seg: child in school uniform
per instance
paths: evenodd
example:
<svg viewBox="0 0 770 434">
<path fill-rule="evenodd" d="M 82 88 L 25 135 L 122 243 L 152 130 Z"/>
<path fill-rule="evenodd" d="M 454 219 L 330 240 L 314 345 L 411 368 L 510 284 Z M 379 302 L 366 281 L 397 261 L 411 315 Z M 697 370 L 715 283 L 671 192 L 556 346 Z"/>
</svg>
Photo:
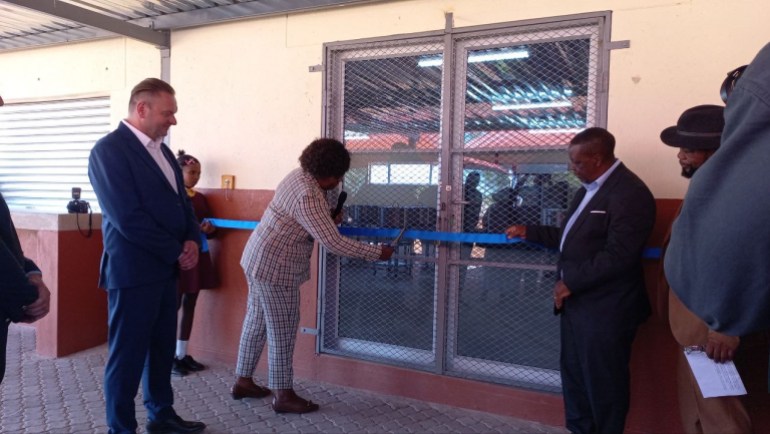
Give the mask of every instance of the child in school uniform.
<svg viewBox="0 0 770 434">
<path fill-rule="evenodd" d="M 200 223 L 200 231 L 206 237 L 202 240 L 198 263 L 193 269 L 180 271 L 178 291 L 178 305 L 182 312 L 179 324 L 178 337 L 175 356 L 172 368 L 172 374 L 179 376 L 184 376 L 191 372 L 204 370 L 205 366 L 195 360 L 187 351 L 188 342 L 191 333 L 195 309 L 200 289 L 208 289 L 217 287 L 219 283 L 209 250 L 207 240 L 214 236 L 216 228 L 208 219 L 211 215 L 205 196 L 192 188 L 199 182 L 201 171 L 201 165 L 199 160 L 179 149 L 177 161 L 182 170 L 186 189 L 192 203 L 195 215 Z"/>
</svg>

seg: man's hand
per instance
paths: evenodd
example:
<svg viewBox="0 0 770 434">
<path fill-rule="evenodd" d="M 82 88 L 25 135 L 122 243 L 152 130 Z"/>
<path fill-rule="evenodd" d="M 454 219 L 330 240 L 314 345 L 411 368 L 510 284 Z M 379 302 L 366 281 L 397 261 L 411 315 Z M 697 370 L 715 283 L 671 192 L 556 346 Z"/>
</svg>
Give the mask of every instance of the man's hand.
<svg viewBox="0 0 770 434">
<path fill-rule="evenodd" d="M 191 269 L 197 265 L 199 252 L 199 247 L 197 243 L 193 241 L 189 240 L 183 244 L 183 250 L 178 259 L 181 270 L 187 270 Z"/>
<path fill-rule="evenodd" d="M 517 237 L 522 239 L 526 239 L 526 226 L 522 225 L 513 225 L 505 230 L 505 233 L 508 239 Z"/>
<path fill-rule="evenodd" d="M 708 339 L 706 347 L 706 352 L 707 356 L 716 362 L 721 363 L 733 360 L 736 351 L 740 343 L 740 337 L 726 335 L 709 329 L 708 334 Z"/>
<path fill-rule="evenodd" d="M 25 323 L 32 323 L 42 318 L 49 313 L 50 305 L 50 292 L 39 274 L 33 274 L 28 277 L 29 282 L 35 285 L 38 290 L 38 299 L 31 304 L 24 307 L 24 317 L 21 321 Z"/>
<path fill-rule="evenodd" d="M 562 309 L 563 305 L 564 299 L 570 296 L 571 292 L 562 280 L 557 281 L 553 291 L 553 296 L 554 304 L 557 309 Z"/>
</svg>

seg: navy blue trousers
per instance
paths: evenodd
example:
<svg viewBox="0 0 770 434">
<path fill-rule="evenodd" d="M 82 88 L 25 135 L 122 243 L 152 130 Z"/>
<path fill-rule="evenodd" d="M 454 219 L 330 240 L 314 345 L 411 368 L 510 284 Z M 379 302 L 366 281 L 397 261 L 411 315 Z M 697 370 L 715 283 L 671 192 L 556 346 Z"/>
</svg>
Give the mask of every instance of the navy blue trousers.
<svg viewBox="0 0 770 434">
<path fill-rule="evenodd" d="M 171 370 L 175 349 L 177 311 L 176 278 L 164 282 L 129 288 L 108 289 L 109 327 L 108 337 L 109 355 L 105 370 L 104 387 L 107 423 L 110 433 L 115 434 L 135 433 L 137 426 L 134 401 L 141 379 L 144 401 L 149 420 L 165 420 L 176 415 L 173 409 L 173 391 L 171 385 Z"/>
</svg>

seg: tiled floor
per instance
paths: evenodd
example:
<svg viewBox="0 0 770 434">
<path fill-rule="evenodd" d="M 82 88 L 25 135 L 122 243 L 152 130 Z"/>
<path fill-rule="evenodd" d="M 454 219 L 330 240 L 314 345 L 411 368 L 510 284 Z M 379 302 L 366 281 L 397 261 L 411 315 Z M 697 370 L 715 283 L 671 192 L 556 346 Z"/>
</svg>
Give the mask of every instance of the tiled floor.
<svg viewBox="0 0 770 434">
<path fill-rule="evenodd" d="M 207 370 L 181 378 L 172 378 L 176 396 L 175 410 L 184 418 L 204 421 L 208 426 L 206 433 L 260 433 L 271 432 L 296 433 L 566 433 L 564 429 L 521 420 L 398 397 L 382 395 L 328 384 L 300 381 L 295 385 L 300 394 L 311 398 L 322 406 L 319 412 L 302 415 L 277 415 L 270 409 L 269 399 L 233 401 L 229 394 L 229 388 L 233 380 L 232 366 L 212 365 Z M 33 327 L 11 325 L 7 355 L 8 365 L 5 378 L 0 388 L 0 433 L 106 433 L 102 387 L 103 368 L 106 358 L 106 345 L 58 359 L 41 358 L 34 352 L 35 336 Z M 139 394 L 137 398 L 137 419 L 142 433 L 146 417 Z"/>
</svg>

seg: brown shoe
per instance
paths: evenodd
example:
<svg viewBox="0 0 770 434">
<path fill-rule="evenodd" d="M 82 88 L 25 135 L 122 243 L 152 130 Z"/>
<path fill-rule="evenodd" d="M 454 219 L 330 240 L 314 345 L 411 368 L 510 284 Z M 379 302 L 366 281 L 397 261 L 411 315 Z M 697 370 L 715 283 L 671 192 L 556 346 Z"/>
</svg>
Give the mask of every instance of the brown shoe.
<svg viewBox="0 0 770 434">
<path fill-rule="evenodd" d="M 279 392 L 277 392 L 272 402 L 272 407 L 275 413 L 287 413 L 302 414 L 312 412 L 319 410 L 319 405 L 312 402 L 312 401 L 304 399 L 296 395 L 292 389 L 283 389 Z"/>
<path fill-rule="evenodd" d="M 239 384 L 237 381 L 231 388 L 231 395 L 234 400 L 239 400 L 245 398 L 261 398 L 269 396 L 271 393 L 270 389 L 262 387 L 252 383 L 251 385 L 246 386 Z"/>
</svg>

